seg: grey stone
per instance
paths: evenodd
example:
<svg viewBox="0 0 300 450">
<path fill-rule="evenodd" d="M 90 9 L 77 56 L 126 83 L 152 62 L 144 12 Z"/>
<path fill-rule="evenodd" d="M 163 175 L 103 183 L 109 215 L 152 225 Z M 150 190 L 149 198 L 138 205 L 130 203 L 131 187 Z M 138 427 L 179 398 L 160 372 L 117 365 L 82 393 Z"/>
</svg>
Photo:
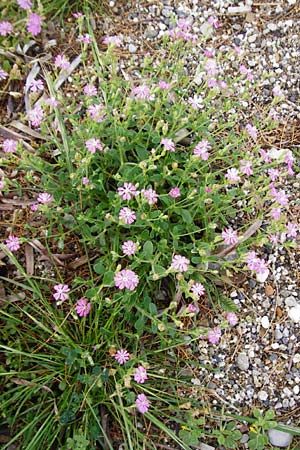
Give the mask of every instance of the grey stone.
<svg viewBox="0 0 300 450">
<path fill-rule="evenodd" d="M 245 371 L 249 369 L 249 360 L 248 356 L 244 353 L 241 353 L 237 356 L 236 361 L 237 365 L 239 369 Z"/>
<path fill-rule="evenodd" d="M 199 448 L 201 450 L 215 450 L 215 447 L 213 447 L 209 445 L 202 443 L 200 443 Z"/>
<path fill-rule="evenodd" d="M 281 431 L 274 429 L 269 429 L 268 432 L 269 440 L 272 445 L 277 447 L 284 448 L 288 447 L 291 444 L 293 437 L 291 434 Z"/>
<path fill-rule="evenodd" d="M 130 53 L 136 53 L 137 49 L 137 47 L 133 44 L 129 44 L 128 49 Z"/>
</svg>

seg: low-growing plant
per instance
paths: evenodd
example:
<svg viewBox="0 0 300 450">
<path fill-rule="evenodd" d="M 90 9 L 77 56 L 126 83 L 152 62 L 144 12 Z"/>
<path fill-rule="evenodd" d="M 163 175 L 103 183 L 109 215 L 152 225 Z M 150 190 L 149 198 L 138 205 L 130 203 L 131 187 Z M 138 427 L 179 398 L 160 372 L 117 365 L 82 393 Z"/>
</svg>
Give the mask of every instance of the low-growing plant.
<svg viewBox="0 0 300 450">
<path fill-rule="evenodd" d="M 64 93 L 59 87 L 58 78 L 70 69 L 70 61 L 62 55 L 56 55 L 53 72 L 43 71 L 46 95 L 38 101 L 34 91 L 29 97 L 30 111 L 22 118 L 39 131 L 45 140 L 34 153 L 20 143 L 7 140 L 2 145 L 11 163 L 19 169 L 32 200 L 28 213 L 30 217 L 22 235 L 13 229 L 2 248 L 19 273 L 15 280 L 2 277 L 15 293 L 15 301 L 6 305 L 2 312 L 4 342 L 1 347 L 6 359 L 2 372 L 7 388 L 3 396 L 3 417 L 16 434 L 9 444 L 19 441 L 21 449 L 54 448 L 112 448 L 123 443 L 127 449 L 154 448 L 163 436 L 185 449 L 191 448 L 183 429 L 178 433 L 166 424 L 178 421 L 174 412 L 185 401 L 179 388 L 191 385 L 181 376 L 176 363 L 176 351 L 182 347 L 190 351 L 191 359 L 199 339 L 207 339 L 212 344 L 219 343 L 224 328 L 236 325 L 238 318 L 235 305 L 220 292 L 220 285 L 234 283 L 237 275 L 251 270 L 262 283 L 269 275 L 268 265 L 253 249 L 280 238 L 279 232 L 287 230 L 287 236 L 293 238 L 292 224 L 287 229 L 281 210 L 289 204 L 285 192 L 274 185 L 277 178 L 293 168 L 291 153 L 277 155 L 262 147 L 260 136 L 275 127 L 270 116 L 261 116 L 249 124 L 241 120 L 252 82 L 249 73 L 230 74 L 223 71 L 224 60 L 228 63 L 234 56 L 206 52 L 195 71 L 186 61 L 186 54 L 193 51 L 194 36 L 187 21 L 180 21 L 158 55 L 144 58 L 140 72 L 134 77 L 121 70 L 114 53 L 115 45 L 121 45 L 121 38 L 106 36 L 107 51 L 101 52 L 89 23 L 81 57 L 83 72 L 72 74 L 71 93 Z M 42 269 L 33 276 L 26 273 L 19 258 L 24 243 L 49 256 L 52 267 Z M 218 442 L 231 448 L 240 437 L 229 422 L 216 435 Z M 23 187 L 18 180 L 2 179 L 3 194 L 17 187 L 22 192 Z M 264 220 L 276 213 L 277 221 L 266 227 Z M 202 433 L 193 433 L 195 443 Z M 209 309 L 211 315 L 199 322 Z"/>
</svg>

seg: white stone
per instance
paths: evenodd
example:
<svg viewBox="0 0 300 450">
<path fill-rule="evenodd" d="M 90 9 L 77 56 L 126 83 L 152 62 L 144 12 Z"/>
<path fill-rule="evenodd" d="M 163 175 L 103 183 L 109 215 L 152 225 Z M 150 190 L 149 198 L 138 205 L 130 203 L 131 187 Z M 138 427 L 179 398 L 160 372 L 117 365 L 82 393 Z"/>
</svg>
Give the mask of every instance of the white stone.
<svg viewBox="0 0 300 450">
<path fill-rule="evenodd" d="M 269 440 L 272 445 L 278 447 L 283 448 L 287 447 L 291 444 L 293 437 L 291 434 L 281 431 L 273 429 L 269 429 L 268 432 Z"/>
<path fill-rule="evenodd" d="M 270 325 L 270 324 L 268 316 L 263 316 L 261 320 L 261 325 L 264 329 L 268 329 Z"/>
<path fill-rule="evenodd" d="M 268 277 L 269 273 L 269 269 L 266 270 L 262 273 L 257 273 L 256 276 L 257 281 L 262 282 L 260 283 L 264 283 Z"/>
<path fill-rule="evenodd" d="M 300 321 L 300 304 L 297 305 L 289 310 L 288 312 L 288 316 L 289 316 L 291 320 L 297 323 L 299 323 Z"/>
<path fill-rule="evenodd" d="M 296 364 L 300 362 L 300 354 L 298 353 L 296 353 L 293 357 L 293 363 Z"/>
<path fill-rule="evenodd" d="M 259 400 L 263 401 L 267 400 L 268 396 L 268 393 L 267 392 L 262 390 L 263 391 L 259 391 L 258 394 L 258 396 Z"/>
<path fill-rule="evenodd" d="M 295 385 L 293 388 L 293 393 L 296 395 L 298 395 L 300 390 L 299 385 Z"/>
</svg>

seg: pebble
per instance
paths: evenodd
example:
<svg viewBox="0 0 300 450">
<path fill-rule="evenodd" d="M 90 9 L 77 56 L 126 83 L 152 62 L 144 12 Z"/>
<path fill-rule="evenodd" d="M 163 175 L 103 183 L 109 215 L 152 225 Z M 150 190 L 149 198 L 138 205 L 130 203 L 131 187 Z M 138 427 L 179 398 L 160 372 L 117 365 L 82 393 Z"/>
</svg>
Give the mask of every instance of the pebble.
<svg viewBox="0 0 300 450">
<path fill-rule="evenodd" d="M 239 369 L 245 371 L 249 369 L 249 360 L 248 356 L 244 353 L 241 353 L 237 356 L 236 361 L 237 365 Z"/>
<path fill-rule="evenodd" d="M 259 391 L 258 394 L 258 398 L 260 401 L 264 401 L 267 400 L 268 396 L 268 393 L 267 392 L 262 390 L 263 391 Z"/>
<path fill-rule="evenodd" d="M 133 44 L 129 44 L 128 49 L 130 53 L 136 53 L 137 49 L 137 47 Z"/>
<path fill-rule="evenodd" d="M 285 305 L 288 307 L 293 307 L 297 305 L 297 300 L 292 296 L 288 296 L 285 300 Z"/>
<path fill-rule="evenodd" d="M 289 446 L 291 444 L 293 437 L 291 434 L 271 428 L 271 429 L 268 430 L 268 434 L 271 445 L 281 448 L 285 448 Z"/>
<path fill-rule="evenodd" d="M 270 324 L 268 316 L 263 316 L 261 320 L 261 324 L 264 329 L 268 329 L 270 325 Z"/>
<path fill-rule="evenodd" d="M 300 304 L 297 304 L 297 305 L 293 307 L 288 311 L 288 315 L 293 322 L 298 323 L 300 322 Z"/>
</svg>

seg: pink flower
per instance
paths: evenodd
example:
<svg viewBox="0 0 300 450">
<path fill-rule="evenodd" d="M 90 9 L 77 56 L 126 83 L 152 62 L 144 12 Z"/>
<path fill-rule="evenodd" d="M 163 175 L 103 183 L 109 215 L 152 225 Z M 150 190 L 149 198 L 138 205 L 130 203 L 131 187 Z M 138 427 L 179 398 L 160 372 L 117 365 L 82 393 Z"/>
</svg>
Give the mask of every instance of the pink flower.
<svg viewBox="0 0 300 450">
<path fill-rule="evenodd" d="M 121 349 L 119 350 L 118 350 L 114 356 L 115 360 L 121 365 L 125 364 L 130 358 L 130 355 L 127 350 Z"/>
<path fill-rule="evenodd" d="M 79 35 L 78 37 L 78 41 L 84 43 L 88 44 L 92 43 L 92 39 L 91 36 L 87 33 L 84 35 Z"/>
<path fill-rule="evenodd" d="M 54 97 L 50 97 L 45 99 L 45 103 L 50 106 L 55 107 L 59 106 L 59 104 L 60 104 L 58 100 L 57 101 Z"/>
<path fill-rule="evenodd" d="M 135 222 L 136 218 L 136 215 L 134 211 L 127 207 L 125 207 L 121 209 L 119 213 L 119 219 L 127 224 L 131 224 Z"/>
<path fill-rule="evenodd" d="M 31 210 L 33 211 L 37 211 L 39 207 L 39 206 L 37 203 L 33 203 L 30 207 Z"/>
<path fill-rule="evenodd" d="M 207 83 L 208 87 L 213 88 L 217 86 L 217 82 L 215 78 L 209 78 L 208 80 L 207 78 Z"/>
<path fill-rule="evenodd" d="M 135 197 L 140 193 L 137 191 L 137 187 L 131 183 L 129 183 L 125 182 L 123 186 L 118 188 L 118 195 L 122 197 L 123 200 L 129 200 L 133 197 Z"/>
<path fill-rule="evenodd" d="M 248 133 L 250 137 L 251 137 L 255 140 L 257 139 L 258 131 L 256 127 L 251 125 L 252 124 L 247 124 L 245 127 L 246 132 Z"/>
<path fill-rule="evenodd" d="M 82 180 L 83 185 L 88 185 L 90 182 L 89 178 L 85 177 L 83 177 Z"/>
<path fill-rule="evenodd" d="M 33 109 L 28 112 L 28 116 L 31 124 L 32 125 L 36 127 L 40 126 L 44 116 L 44 112 L 42 108 L 38 105 Z"/>
<path fill-rule="evenodd" d="M 149 410 L 150 405 L 150 401 L 148 399 L 145 394 L 140 394 L 137 396 L 136 403 L 136 407 L 140 413 L 144 414 L 145 413 Z"/>
<path fill-rule="evenodd" d="M 153 204 L 157 203 L 158 199 L 158 195 L 157 195 L 156 191 L 151 188 L 150 188 L 146 190 L 143 189 L 142 192 L 142 194 L 149 204 L 149 205 L 153 205 Z"/>
<path fill-rule="evenodd" d="M 172 260 L 171 267 L 171 269 L 181 272 L 185 272 L 188 270 L 188 266 L 190 262 L 187 258 L 181 255 L 175 255 Z"/>
<path fill-rule="evenodd" d="M 139 278 L 137 274 L 133 271 L 128 269 L 124 269 L 119 272 L 116 273 L 114 278 L 115 286 L 119 288 L 120 289 L 128 289 L 132 291 L 138 286 L 139 282 Z"/>
<path fill-rule="evenodd" d="M 221 330 L 218 328 L 213 328 L 215 329 L 211 329 L 208 333 L 208 341 L 212 344 L 217 344 L 219 341 L 221 337 Z"/>
<path fill-rule="evenodd" d="M 250 160 L 244 161 L 246 160 L 241 160 L 240 163 L 240 171 L 244 174 L 245 174 L 249 176 L 253 174 L 252 166 L 252 162 Z"/>
<path fill-rule="evenodd" d="M 217 65 L 215 60 L 211 58 L 210 58 L 205 62 L 204 67 L 204 68 L 208 75 L 213 76 L 217 74 L 218 74 L 218 70 Z"/>
<path fill-rule="evenodd" d="M 158 86 L 163 90 L 168 90 L 170 89 L 170 85 L 164 81 L 163 80 L 159 80 Z"/>
<path fill-rule="evenodd" d="M 57 302 L 58 300 L 65 301 L 69 297 L 68 293 L 70 290 L 69 286 L 67 285 L 59 284 L 54 286 L 54 290 L 56 291 L 53 295 L 54 298 Z"/>
<path fill-rule="evenodd" d="M 170 139 L 166 138 L 163 138 L 160 143 L 160 144 L 164 146 L 164 149 L 169 151 L 174 152 L 175 150 L 175 146 L 174 142 Z"/>
<path fill-rule="evenodd" d="M 275 245 L 278 243 L 278 239 L 279 239 L 277 234 L 271 234 L 269 237 L 270 242 Z"/>
<path fill-rule="evenodd" d="M 199 297 L 204 295 L 205 294 L 205 290 L 204 286 L 200 283 L 194 283 L 191 288 L 191 292 L 196 296 Z"/>
<path fill-rule="evenodd" d="M 204 139 L 198 143 L 194 149 L 193 154 L 198 157 L 199 157 L 203 160 L 207 160 L 209 156 L 209 154 L 208 152 L 211 148 L 211 146 L 208 140 Z"/>
<path fill-rule="evenodd" d="M 230 168 L 232 169 L 228 169 L 226 175 L 225 173 L 225 178 L 229 179 L 227 180 L 233 183 L 238 182 L 241 180 L 238 169 L 234 168 Z"/>
<path fill-rule="evenodd" d="M 189 304 L 188 307 L 188 312 L 192 313 L 196 311 L 196 307 L 192 304 Z"/>
<path fill-rule="evenodd" d="M 95 150 L 103 150 L 103 146 L 100 141 L 99 139 L 95 138 L 89 138 L 85 143 L 85 145 L 89 152 L 93 154 L 97 151 Z"/>
<path fill-rule="evenodd" d="M 40 91 L 42 91 L 44 89 L 44 85 L 42 81 L 43 80 L 37 79 L 39 80 L 32 80 L 32 82 L 30 84 L 30 91 L 34 93 Z"/>
<path fill-rule="evenodd" d="M 70 64 L 69 60 L 63 55 L 59 54 L 55 57 L 54 65 L 63 70 L 67 70 L 69 68 Z"/>
<path fill-rule="evenodd" d="M 8 77 L 8 73 L 1 68 L 0 69 L 0 80 L 4 80 Z"/>
<path fill-rule="evenodd" d="M 142 384 L 148 379 L 147 375 L 147 371 L 146 370 L 143 366 L 140 366 L 135 370 L 134 375 L 134 381 L 136 381 L 138 383 Z"/>
<path fill-rule="evenodd" d="M 217 29 L 218 28 L 220 27 L 220 24 L 217 18 L 218 17 L 212 16 L 210 16 L 207 21 L 210 25 L 214 25 L 212 26 Z"/>
<path fill-rule="evenodd" d="M 203 103 L 203 101 L 201 97 L 194 94 L 194 96 L 188 98 L 188 103 L 191 105 L 192 109 L 197 110 L 201 108 Z"/>
<path fill-rule="evenodd" d="M 17 141 L 12 139 L 5 139 L 2 144 L 2 148 L 4 152 L 8 153 L 12 153 L 16 151 L 17 149 Z"/>
<path fill-rule="evenodd" d="M 34 13 L 31 13 L 29 17 L 28 25 L 27 28 L 28 32 L 32 34 L 34 36 L 38 35 L 41 31 L 42 17 Z"/>
<path fill-rule="evenodd" d="M 270 163 L 271 161 L 270 157 L 267 152 L 263 149 L 261 149 L 263 148 L 259 149 L 259 152 L 263 159 L 265 163 Z"/>
<path fill-rule="evenodd" d="M 113 36 L 105 36 L 103 40 L 103 43 L 107 45 L 115 45 L 116 47 L 120 47 L 122 45 L 123 39 L 120 37 L 115 35 Z"/>
<path fill-rule="evenodd" d="M 94 85 L 88 84 L 84 87 L 84 93 L 88 96 L 93 96 L 97 95 L 97 89 Z"/>
<path fill-rule="evenodd" d="M 272 90 L 272 92 L 274 96 L 282 99 L 284 96 L 284 95 L 281 89 L 280 90 L 280 86 L 276 85 Z"/>
<path fill-rule="evenodd" d="M 128 256 L 133 255 L 136 251 L 136 244 L 131 240 L 127 240 L 129 241 L 124 242 L 122 246 L 122 250 L 124 254 Z"/>
<path fill-rule="evenodd" d="M 37 201 L 42 204 L 46 204 L 51 202 L 53 201 L 53 197 L 52 195 L 45 192 L 44 193 L 40 193 L 37 198 Z"/>
<path fill-rule="evenodd" d="M 96 122 L 100 123 L 104 121 L 106 115 L 104 111 L 104 106 L 101 104 L 95 104 L 88 106 L 88 108 L 87 109 L 91 119 L 96 121 Z"/>
<path fill-rule="evenodd" d="M 227 83 L 223 80 L 219 80 L 218 82 L 218 86 L 222 89 L 226 89 L 228 87 Z"/>
<path fill-rule="evenodd" d="M 84 298 L 82 298 L 78 300 L 75 307 L 76 312 L 80 317 L 84 317 L 88 315 L 90 312 L 91 304 Z"/>
<path fill-rule="evenodd" d="M 236 314 L 232 312 L 229 312 L 226 317 L 226 318 L 228 322 L 231 326 L 235 326 L 238 322 L 238 319 Z"/>
<path fill-rule="evenodd" d="M 4 21 L 0 22 L 0 35 L 5 36 L 11 33 L 12 33 L 12 25 L 7 21 Z"/>
<path fill-rule="evenodd" d="M 135 98 L 138 99 L 144 99 L 146 100 L 150 99 L 150 88 L 146 85 L 142 85 L 134 88 L 133 93 Z"/>
<path fill-rule="evenodd" d="M 18 5 L 23 9 L 28 10 L 32 7 L 32 3 L 31 0 L 17 0 Z"/>
<path fill-rule="evenodd" d="M 291 238 L 295 238 L 297 237 L 298 227 L 296 224 L 289 222 L 288 222 L 286 226 L 287 233 L 287 237 Z"/>
<path fill-rule="evenodd" d="M 192 27 L 190 22 L 187 19 L 183 18 L 179 18 L 176 23 L 177 27 L 181 29 L 181 30 L 187 32 L 185 31 L 190 31 Z"/>
<path fill-rule="evenodd" d="M 20 248 L 20 245 L 19 238 L 11 234 L 5 242 L 7 247 L 11 252 L 16 251 Z"/>
<path fill-rule="evenodd" d="M 262 274 L 269 270 L 266 262 L 264 259 L 257 257 L 256 253 L 253 251 L 251 251 L 247 253 L 247 265 L 249 269 L 254 271 L 258 273 L 258 274 Z"/>
<path fill-rule="evenodd" d="M 274 197 L 278 203 L 282 206 L 286 206 L 290 203 L 289 202 L 288 198 L 284 190 L 277 191 Z"/>
<path fill-rule="evenodd" d="M 169 191 L 169 193 L 170 197 L 175 198 L 179 197 L 180 195 L 180 189 L 176 187 L 175 187 L 173 188 Z"/>
<path fill-rule="evenodd" d="M 279 208 L 272 208 L 270 212 L 270 214 L 275 221 L 279 220 L 279 219 L 281 215 L 281 209 Z"/>
<path fill-rule="evenodd" d="M 277 169 L 272 168 L 268 170 L 268 174 L 271 180 L 274 182 L 278 179 L 280 175 L 280 171 Z"/>
<path fill-rule="evenodd" d="M 232 227 L 230 227 L 222 231 L 222 237 L 224 240 L 226 245 L 234 245 L 238 243 L 238 239 L 237 232 L 235 229 L 234 231 Z"/>
</svg>

